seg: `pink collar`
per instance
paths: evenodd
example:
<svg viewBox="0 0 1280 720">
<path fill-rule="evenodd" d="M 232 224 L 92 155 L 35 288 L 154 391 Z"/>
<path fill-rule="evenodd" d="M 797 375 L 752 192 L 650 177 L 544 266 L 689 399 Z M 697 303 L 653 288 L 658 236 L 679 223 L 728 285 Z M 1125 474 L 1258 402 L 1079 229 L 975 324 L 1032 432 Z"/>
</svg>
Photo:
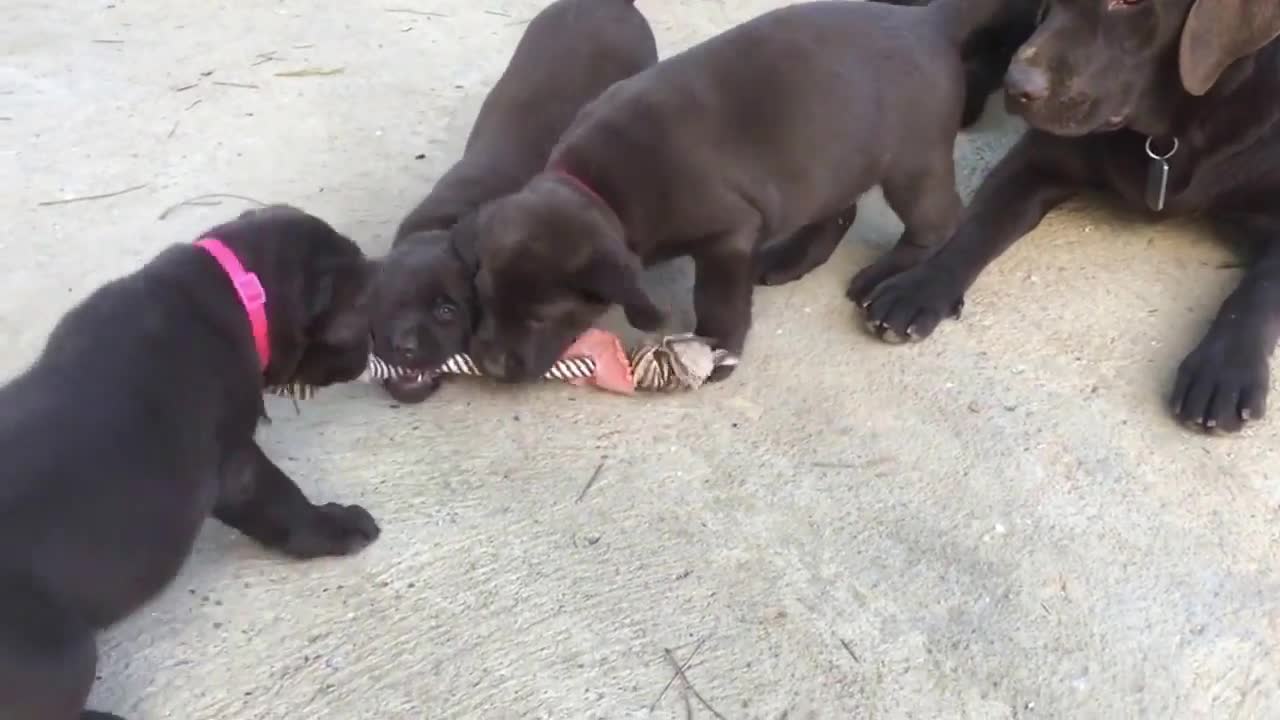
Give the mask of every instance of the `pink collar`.
<svg viewBox="0 0 1280 720">
<path fill-rule="evenodd" d="M 270 357 L 270 347 L 266 306 L 266 293 L 256 274 L 246 271 L 236 255 L 221 240 L 211 237 L 203 237 L 194 244 L 206 251 L 218 262 L 229 278 L 247 314 L 251 327 L 262 370 L 266 370 Z"/>
<path fill-rule="evenodd" d="M 597 191 L 580 177 L 567 169 L 564 165 L 557 164 L 550 167 L 549 170 L 553 173 L 559 175 L 567 181 L 611 211 L 612 207 Z"/>
</svg>

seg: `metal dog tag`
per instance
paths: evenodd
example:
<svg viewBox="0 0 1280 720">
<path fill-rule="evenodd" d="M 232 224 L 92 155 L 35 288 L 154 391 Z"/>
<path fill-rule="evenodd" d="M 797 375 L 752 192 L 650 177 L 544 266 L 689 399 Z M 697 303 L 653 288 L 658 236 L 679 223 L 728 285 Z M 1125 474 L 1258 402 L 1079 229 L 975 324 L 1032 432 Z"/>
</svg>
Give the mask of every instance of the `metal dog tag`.
<svg viewBox="0 0 1280 720">
<path fill-rule="evenodd" d="M 1153 148 L 1153 138 L 1148 137 L 1145 148 L 1147 154 L 1150 159 L 1147 172 L 1146 195 L 1146 201 L 1149 208 L 1156 212 L 1162 212 L 1166 204 L 1170 166 L 1167 160 L 1177 152 L 1179 143 L 1177 137 L 1173 138 L 1172 148 L 1165 154 L 1157 154 Z"/>
</svg>

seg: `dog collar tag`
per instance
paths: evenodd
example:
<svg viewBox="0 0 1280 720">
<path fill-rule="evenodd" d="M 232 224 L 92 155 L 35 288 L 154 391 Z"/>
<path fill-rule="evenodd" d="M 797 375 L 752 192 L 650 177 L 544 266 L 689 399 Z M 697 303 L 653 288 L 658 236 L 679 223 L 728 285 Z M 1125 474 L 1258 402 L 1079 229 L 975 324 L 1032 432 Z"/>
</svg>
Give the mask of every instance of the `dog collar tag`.
<svg viewBox="0 0 1280 720">
<path fill-rule="evenodd" d="M 1146 141 L 1145 149 L 1149 159 L 1146 188 L 1146 203 L 1153 212 L 1162 212 L 1166 205 L 1170 166 L 1168 160 L 1178 151 L 1179 143 L 1177 138 L 1173 137 L 1172 146 L 1167 153 L 1161 154 L 1155 151 L 1153 146 L 1154 138 L 1148 137 Z"/>
</svg>

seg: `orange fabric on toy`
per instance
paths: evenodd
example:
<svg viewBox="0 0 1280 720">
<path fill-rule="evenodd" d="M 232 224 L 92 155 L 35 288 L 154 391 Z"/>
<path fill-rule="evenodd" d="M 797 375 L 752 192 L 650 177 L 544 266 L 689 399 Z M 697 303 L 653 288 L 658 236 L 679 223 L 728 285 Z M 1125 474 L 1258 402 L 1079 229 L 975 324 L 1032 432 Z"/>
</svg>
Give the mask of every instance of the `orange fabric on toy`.
<svg viewBox="0 0 1280 720">
<path fill-rule="evenodd" d="M 588 356 L 593 359 L 596 365 L 595 373 L 591 378 L 571 380 L 574 385 L 592 385 L 608 391 L 626 395 L 634 395 L 636 388 L 630 362 L 622 343 L 616 335 L 593 327 L 581 335 L 561 356 L 565 358 Z"/>
</svg>

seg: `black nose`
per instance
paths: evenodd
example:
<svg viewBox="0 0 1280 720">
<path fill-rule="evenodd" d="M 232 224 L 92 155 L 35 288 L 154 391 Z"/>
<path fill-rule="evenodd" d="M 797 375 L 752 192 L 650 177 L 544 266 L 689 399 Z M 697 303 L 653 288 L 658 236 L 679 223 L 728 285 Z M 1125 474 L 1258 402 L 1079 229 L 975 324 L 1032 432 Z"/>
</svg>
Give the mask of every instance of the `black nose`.
<svg viewBox="0 0 1280 720">
<path fill-rule="evenodd" d="M 1005 86 L 1006 92 L 1010 98 L 1021 103 L 1032 103 L 1044 100 L 1049 94 L 1049 79 L 1046 72 L 1023 63 L 1016 62 L 1011 64 L 1005 78 Z"/>
</svg>

